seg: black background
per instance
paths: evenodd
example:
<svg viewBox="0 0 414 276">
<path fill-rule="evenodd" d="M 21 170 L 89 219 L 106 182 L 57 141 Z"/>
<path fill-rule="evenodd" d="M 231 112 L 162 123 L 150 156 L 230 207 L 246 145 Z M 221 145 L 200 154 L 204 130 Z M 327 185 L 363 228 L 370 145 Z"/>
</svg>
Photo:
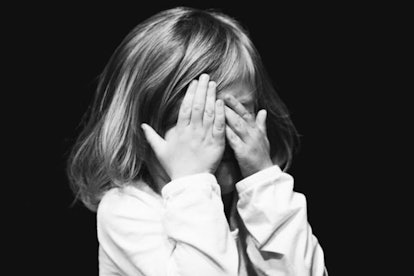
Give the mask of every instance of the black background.
<svg viewBox="0 0 414 276">
<path fill-rule="evenodd" d="M 16 159 L 20 171 L 11 173 L 18 187 L 9 198 L 15 203 L 11 206 L 20 213 L 13 217 L 12 225 L 22 224 L 18 231 L 10 227 L 20 242 L 8 252 L 20 261 L 14 268 L 17 276 L 23 271 L 39 272 L 43 275 L 98 275 L 97 245 L 95 215 L 80 204 L 71 205 L 73 199 L 64 170 L 68 152 L 79 131 L 79 123 L 92 98 L 98 76 L 114 50 L 128 32 L 141 21 L 161 10 L 181 5 L 202 8 L 215 8 L 239 20 L 249 32 L 280 95 L 287 105 L 302 138 L 302 145 L 289 171 L 295 178 L 295 189 L 307 196 L 309 221 L 325 252 L 326 264 L 330 275 L 362 275 L 354 271 L 366 267 L 368 258 L 377 253 L 378 241 L 372 238 L 375 233 L 369 225 L 380 215 L 374 204 L 378 194 L 387 190 L 380 182 L 386 177 L 389 160 L 381 161 L 385 153 L 378 153 L 379 135 L 397 128 L 384 112 L 392 103 L 383 93 L 388 84 L 381 71 L 390 57 L 384 54 L 384 33 L 389 34 L 389 17 L 393 12 L 386 7 L 338 4 L 274 5 L 254 1 L 239 3 L 212 1 L 196 4 L 192 1 L 171 2 L 148 1 L 143 4 L 124 3 L 91 5 L 58 4 L 17 6 L 14 10 L 19 12 L 8 23 L 15 28 L 6 44 L 15 50 L 10 68 L 13 91 L 26 111 L 23 116 L 8 113 L 21 122 L 12 126 L 13 131 L 24 131 Z M 16 91 L 25 91 L 23 101 Z M 387 107 L 377 104 L 389 100 Z M 372 176 L 382 174 L 381 180 Z M 22 194 L 21 200 L 15 199 Z"/>
</svg>

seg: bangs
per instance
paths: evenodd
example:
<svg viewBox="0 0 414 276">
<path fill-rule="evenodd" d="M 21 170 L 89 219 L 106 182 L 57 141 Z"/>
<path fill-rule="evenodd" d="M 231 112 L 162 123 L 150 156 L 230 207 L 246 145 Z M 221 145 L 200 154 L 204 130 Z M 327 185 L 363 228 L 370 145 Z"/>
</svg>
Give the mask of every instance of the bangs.
<svg viewBox="0 0 414 276">
<path fill-rule="evenodd" d="M 256 83 L 258 74 L 256 64 L 259 58 L 254 47 L 247 34 L 239 24 L 234 20 L 219 13 L 207 13 L 198 11 L 194 11 L 179 19 L 171 29 L 177 39 L 183 46 L 182 58 L 180 63 L 176 65 L 175 75 L 171 83 L 171 94 L 164 98 L 164 105 L 172 95 L 178 92 L 179 96 L 183 96 L 183 91 L 193 79 L 197 79 L 202 73 L 206 73 L 210 75 L 210 79 L 216 82 L 218 94 L 222 90 L 241 83 L 253 91 L 257 89 L 259 85 Z"/>
<path fill-rule="evenodd" d="M 219 94 L 220 91 L 241 83 L 248 87 L 253 91 L 255 91 L 257 87 L 256 82 L 256 72 L 252 55 L 251 55 L 244 44 L 239 44 L 238 46 L 236 42 L 232 41 L 225 53 L 219 58 L 213 56 L 211 60 L 216 60 L 218 63 L 217 69 L 211 72 L 211 79 L 217 83 L 217 90 Z"/>
</svg>

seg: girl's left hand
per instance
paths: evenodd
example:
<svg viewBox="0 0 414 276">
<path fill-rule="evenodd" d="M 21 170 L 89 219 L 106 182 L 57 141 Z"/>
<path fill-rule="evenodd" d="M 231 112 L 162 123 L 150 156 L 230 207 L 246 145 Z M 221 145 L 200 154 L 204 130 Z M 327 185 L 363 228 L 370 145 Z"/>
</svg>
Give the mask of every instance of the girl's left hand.
<svg viewBox="0 0 414 276">
<path fill-rule="evenodd" d="M 244 106 L 234 97 L 231 95 L 226 95 L 225 99 L 224 99 L 227 105 L 225 108 L 226 126 L 226 136 L 230 145 L 234 152 L 240 168 L 242 176 L 245 178 L 259 171 L 267 168 L 273 166 L 273 165 L 270 155 L 270 144 L 267 137 L 266 124 L 266 110 L 260 110 L 255 119 L 254 114 L 248 112 Z"/>
</svg>

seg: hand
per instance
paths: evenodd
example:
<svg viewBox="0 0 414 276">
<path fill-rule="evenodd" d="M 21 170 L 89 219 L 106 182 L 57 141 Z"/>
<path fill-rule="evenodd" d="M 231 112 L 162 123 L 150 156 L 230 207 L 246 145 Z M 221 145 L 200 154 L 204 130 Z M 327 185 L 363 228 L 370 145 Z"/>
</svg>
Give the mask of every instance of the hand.
<svg viewBox="0 0 414 276">
<path fill-rule="evenodd" d="M 142 124 L 145 135 L 156 156 L 165 170 L 172 180 L 184 176 L 203 172 L 214 173 L 222 157 L 225 145 L 225 126 L 224 103 L 221 99 L 216 101 L 216 83 L 209 80 L 208 74 L 202 74 L 197 82 L 195 79 L 189 86 L 180 108 L 176 127 L 169 130 L 166 134 L 164 139 L 157 134 L 153 128 L 146 124 Z"/>
<path fill-rule="evenodd" d="M 225 107 L 226 127 L 226 136 L 230 145 L 234 152 L 240 168 L 242 176 L 245 178 L 257 172 L 273 165 L 270 155 L 270 144 L 267 137 L 266 124 L 266 110 L 260 110 L 255 119 L 253 114 L 249 113 L 246 109 L 236 98 L 231 95 L 226 95 L 225 101 L 228 106 Z"/>
</svg>

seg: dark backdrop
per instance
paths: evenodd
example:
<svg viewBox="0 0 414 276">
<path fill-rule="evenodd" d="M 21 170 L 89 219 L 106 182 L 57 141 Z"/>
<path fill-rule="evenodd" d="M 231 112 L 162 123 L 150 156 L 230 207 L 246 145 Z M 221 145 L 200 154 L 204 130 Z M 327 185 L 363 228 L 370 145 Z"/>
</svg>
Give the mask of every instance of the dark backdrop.
<svg viewBox="0 0 414 276">
<path fill-rule="evenodd" d="M 384 61 L 371 41 L 381 29 L 371 15 L 376 12 L 374 7 L 319 4 L 265 5 L 252 1 L 234 4 L 211 1 L 196 5 L 190 1 L 161 3 L 156 0 L 137 5 L 126 4 L 84 5 L 60 4 L 24 6 L 21 23 L 13 35 L 12 43 L 22 61 L 14 63 L 13 72 L 25 75 L 13 84 L 23 88 L 27 95 L 24 100 L 28 112 L 23 117 L 26 142 L 19 148 L 26 153 L 22 166 L 33 170 L 21 170 L 14 177 L 26 178 L 20 216 L 14 217 L 24 225 L 17 233 L 22 243 L 11 252 L 19 257 L 26 256 L 25 261 L 14 267 L 18 271 L 22 270 L 39 271 L 43 275 L 97 275 L 97 245 L 95 215 L 80 204 L 71 205 L 73 199 L 64 170 L 68 152 L 80 130 L 79 123 L 91 100 L 96 84 L 96 78 L 123 37 L 139 22 L 161 10 L 181 5 L 203 8 L 215 8 L 238 19 L 248 30 L 280 95 L 287 105 L 302 138 L 302 147 L 295 157 L 290 172 L 294 176 L 296 190 L 307 196 L 309 221 L 325 252 L 326 264 L 331 275 L 359 275 L 350 273 L 365 262 L 364 256 L 373 250 L 365 250 L 371 232 L 361 224 L 368 223 L 376 216 L 368 200 L 361 195 L 367 183 L 372 183 L 367 156 L 375 156 L 371 129 L 378 124 L 370 108 L 373 98 L 379 98 L 372 81 L 375 77 L 372 71 Z M 383 81 L 376 79 L 375 84 Z"/>
</svg>

